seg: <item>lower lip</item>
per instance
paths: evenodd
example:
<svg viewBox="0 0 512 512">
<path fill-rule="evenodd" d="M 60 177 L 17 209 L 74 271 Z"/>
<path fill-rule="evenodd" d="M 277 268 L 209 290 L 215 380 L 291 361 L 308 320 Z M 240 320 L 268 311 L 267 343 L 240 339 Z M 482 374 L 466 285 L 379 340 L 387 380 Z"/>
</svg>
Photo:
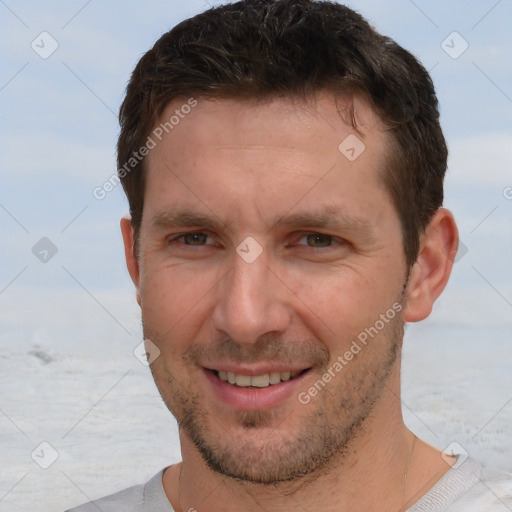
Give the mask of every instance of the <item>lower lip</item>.
<svg viewBox="0 0 512 512">
<path fill-rule="evenodd" d="M 310 371 L 308 370 L 288 381 L 283 382 L 263 388 L 247 387 L 240 387 L 221 380 L 211 370 L 203 369 L 204 374 L 211 385 L 217 397 L 225 404 L 233 408 L 240 410 L 262 410 L 276 407 L 293 395 L 297 395 L 297 389 Z"/>
</svg>

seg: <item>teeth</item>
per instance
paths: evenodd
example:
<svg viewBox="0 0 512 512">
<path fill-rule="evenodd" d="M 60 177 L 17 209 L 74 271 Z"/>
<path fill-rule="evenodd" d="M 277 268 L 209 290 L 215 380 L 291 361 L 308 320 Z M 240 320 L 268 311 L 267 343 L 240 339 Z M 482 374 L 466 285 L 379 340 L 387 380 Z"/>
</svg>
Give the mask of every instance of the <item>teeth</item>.
<svg viewBox="0 0 512 512">
<path fill-rule="evenodd" d="M 270 372 L 269 380 L 270 384 L 278 384 L 280 381 L 281 383 L 281 374 L 278 372 L 272 372 L 271 374 Z"/>
<path fill-rule="evenodd" d="M 254 376 L 250 378 L 251 384 L 253 386 L 262 388 L 270 386 L 269 385 L 270 379 L 268 374 L 258 376 Z M 237 385 L 238 383 L 238 377 L 237 379 Z"/>
<path fill-rule="evenodd" d="M 250 387 L 248 386 L 263 388 L 279 383 L 283 381 L 287 381 L 299 374 L 301 371 L 285 372 L 273 372 L 256 376 L 237 375 L 237 374 L 231 372 L 219 371 L 218 376 L 221 380 L 241 387 Z"/>
<path fill-rule="evenodd" d="M 251 385 L 251 377 L 249 376 L 241 375 L 237 375 L 236 378 L 236 384 L 237 386 L 246 387 Z"/>
</svg>

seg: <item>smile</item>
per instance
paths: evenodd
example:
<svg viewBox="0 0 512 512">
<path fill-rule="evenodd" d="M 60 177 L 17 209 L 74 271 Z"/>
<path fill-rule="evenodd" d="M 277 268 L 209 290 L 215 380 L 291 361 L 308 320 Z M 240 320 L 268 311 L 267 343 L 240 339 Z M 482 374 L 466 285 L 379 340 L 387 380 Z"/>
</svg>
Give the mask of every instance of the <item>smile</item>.
<svg viewBox="0 0 512 512">
<path fill-rule="evenodd" d="M 209 400 L 221 403 L 231 409 L 242 410 L 266 410 L 283 404 L 298 393 L 302 387 L 304 381 L 312 371 L 311 367 L 304 368 L 281 365 L 264 365 L 251 367 L 228 364 L 224 365 L 220 364 L 216 367 L 203 367 L 203 374 L 208 384 L 205 389 Z"/>
<path fill-rule="evenodd" d="M 232 373 L 234 372 L 218 371 L 214 370 L 214 372 L 220 380 L 239 387 L 247 387 L 264 388 L 285 382 L 294 378 L 306 370 L 298 371 L 273 372 L 252 376 Z"/>
</svg>

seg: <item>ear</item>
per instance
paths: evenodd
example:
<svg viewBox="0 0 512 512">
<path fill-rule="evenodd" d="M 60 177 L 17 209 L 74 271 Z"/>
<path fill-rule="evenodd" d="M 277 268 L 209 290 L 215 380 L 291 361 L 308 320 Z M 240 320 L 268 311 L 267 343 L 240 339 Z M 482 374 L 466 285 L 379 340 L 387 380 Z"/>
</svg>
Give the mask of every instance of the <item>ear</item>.
<svg viewBox="0 0 512 512">
<path fill-rule="evenodd" d="M 139 305 L 141 305 L 140 290 L 140 270 L 135 248 L 135 244 L 134 229 L 129 216 L 127 216 L 122 218 L 120 222 L 124 245 L 126 264 L 132 280 L 136 288 L 136 298 Z"/>
<path fill-rule="evenodd" d="M 406 305 L 404 313 L 404 322 L 414 322 L 422 320 L 430 315 L 433 305 L 444 289 L 451 273 L 459 242 L 457 226 L 451 212 L 441 207 L 435 214 L 420 239 L 420 248 L 418 258 L 411 270 L 408 283 Z"/>
</svg>

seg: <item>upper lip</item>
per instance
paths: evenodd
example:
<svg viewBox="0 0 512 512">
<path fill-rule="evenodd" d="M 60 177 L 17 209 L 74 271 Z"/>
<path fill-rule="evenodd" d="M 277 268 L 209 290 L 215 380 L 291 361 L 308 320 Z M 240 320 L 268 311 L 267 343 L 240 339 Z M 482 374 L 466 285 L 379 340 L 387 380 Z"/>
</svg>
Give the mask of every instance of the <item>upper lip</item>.
<svg viewBox="0 0 512 512">
<path fill-rule="evenodd" d="M 216 371 L 223 371 L 229 373 L 233 373 L 237 375 L 254 376 L 269 374 L 275 372 L 281 373 L 298 371 L 299 372 L 311 368 L 306 365 L 296 366 L 298 365 L 288 365 L 280 364 L 268 365 L 270 364 L 255 366 L 245 366 L 226 363 L 220 363 L 217 365 L 211 365 L 205 366 L 206 369 Z"/>
</svg>

